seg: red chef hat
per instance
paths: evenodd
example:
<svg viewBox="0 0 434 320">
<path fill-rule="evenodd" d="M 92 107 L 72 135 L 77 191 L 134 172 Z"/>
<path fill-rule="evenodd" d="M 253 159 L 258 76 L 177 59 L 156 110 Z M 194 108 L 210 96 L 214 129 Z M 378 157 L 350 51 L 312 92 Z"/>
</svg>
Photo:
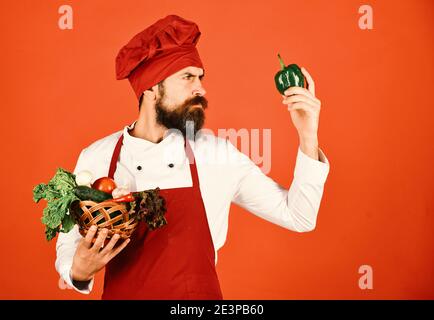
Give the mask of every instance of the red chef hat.
<svg viewBox="0 0 434 320">
<path fill-rule="evenodd" d="M 174 73 L 189 66 L 193 66 L 203 68 L 196 46 L 201 34 L 197 25 L 193 22 L 184 19 L 176 15 L 168 15 L 134 36 L 126 45 L 121 48 L 116 58 L 116 78 L 119 80 L 128 78 L 138 99 L 144 91 L 150 88 Z"/>
</svg>

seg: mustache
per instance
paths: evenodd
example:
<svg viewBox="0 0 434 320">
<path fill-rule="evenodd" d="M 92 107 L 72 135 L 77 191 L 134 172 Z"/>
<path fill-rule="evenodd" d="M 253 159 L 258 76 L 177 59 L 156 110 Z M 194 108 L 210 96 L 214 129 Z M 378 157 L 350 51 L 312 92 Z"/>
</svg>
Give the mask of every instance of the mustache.
<svg viewBox="0 0 434 320">
<path fill-rule="evenodd" d="M 196 96 L 188 100 L 184 103 L 184 106 L 187 108 L 191 106 L 200 104 L 204 110 L 205 109 L 208 108 L 208 101 L 205 97 L 201 96 Z"/>
</svg>

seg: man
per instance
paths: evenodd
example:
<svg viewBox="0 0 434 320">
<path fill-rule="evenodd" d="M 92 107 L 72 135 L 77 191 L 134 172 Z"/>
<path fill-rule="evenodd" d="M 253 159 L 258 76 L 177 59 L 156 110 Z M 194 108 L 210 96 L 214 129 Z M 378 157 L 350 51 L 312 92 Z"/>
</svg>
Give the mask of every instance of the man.
<svg viewBox="0 0 434 320">
<path fill-rule="evenodd" d="M 204 111 L 208 106 L 201 80 L 204 76 L 204 69 L 196 47 L 200 34 L 197 24 L 170 14 L 133 37 L 120 51 L 116 59 L 117 79 L 128 78 L 140 103 L 138 120 L 122 130 L 95 142 L 81 152 L 74 173 L 86 170 L 91 171 L 95 179 L 107 175 L 137 191 L 159 187 L 167 205 L 166 217 L 169 224 L 150 232 L 142 224 L 129 239 L 115 246 L 119 239 L 116 235 L 104 246 L 107 233 L 103 230 L 96 234 L 96 228 L 91 228 L 84 239 L 80 236 L 77 226 L 69 233 L 59 235 L 56 247 L 57 252 L 56 267 L 63 280 L 80 292 L 88 293 L 92 290 L 94 274 L 106 267 L 103 299 L 223 299 L 216 271 L 217 250 L 223 246 L 227 234 L 229 209 L 232 202 L 269 221 L 296 232 L 306 232 L 314 229 L 325 183 L 329 170 L 329 163 L 318 146 L 317 136 L 320 102 L 315 96 L 314 81 L 303 68 L 310 89 L 292 87 L 285 92 L 283 103 L 287 105 L 299 135 L 300 141 L 293 181 L 289 190 L 284 189 L 266 175 L 247 157 L 226 140 L 200 131 L 204 122 Z M 188 135 L 189 130 L 195 135 L 194 140 Z M 222 162 L 212 160 L 227 159 Z"/>
</svg>

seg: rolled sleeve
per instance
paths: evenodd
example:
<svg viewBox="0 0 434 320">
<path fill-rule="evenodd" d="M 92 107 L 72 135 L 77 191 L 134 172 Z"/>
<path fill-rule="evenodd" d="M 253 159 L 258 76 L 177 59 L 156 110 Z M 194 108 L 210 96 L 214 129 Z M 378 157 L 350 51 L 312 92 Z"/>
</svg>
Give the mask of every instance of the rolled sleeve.
<svg viewBox="0 0 434 320">
<path fill-rule="evenodd" d="M 325 184 L 329 173 L 330 168 L 330 164 L 327 158 L 321 149 L 318 150 L 319 156 L 319 161 L 314 159 L 303 153 L 299 146 L 298 150 L 295 168 L 294 173 L 294 180 L 300 183 Z"/>
<path fill-rule="evenodd" d="M 70 275 L 70 271 L 72 266 L 72 262 L 71 264 L 67 263 L 69 264 L 64 264 L 60 270 L 59 269 L 59 273 L 64 281 L 71 287 L 78 292 L 82 294 L 90 294 L 93 288 L 94 282 L 94 278 L 91 279 L 89 283 L 86 287 L 77 287 L 72 280 Z"/>
</svg>

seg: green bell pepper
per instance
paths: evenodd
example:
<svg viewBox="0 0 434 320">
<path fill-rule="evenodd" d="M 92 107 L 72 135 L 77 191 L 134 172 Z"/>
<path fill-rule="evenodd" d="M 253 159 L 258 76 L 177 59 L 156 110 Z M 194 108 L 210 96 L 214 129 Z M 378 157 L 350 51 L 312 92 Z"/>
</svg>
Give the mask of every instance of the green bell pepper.
<svg viewBox="0 0 434 320">
<path fill-rule="evenodd" d="M 280 61 L 281 70 L 276 73 L 275 78 L 275 83 L 278 90 L 282 95 L 290 87 L 294 86 L 303 87 L 305 82 L 304 76 L 301 70 L 297 64 L 293 64 L 286 66 L 278 53 L 279 63 Z"/>
</svg>

